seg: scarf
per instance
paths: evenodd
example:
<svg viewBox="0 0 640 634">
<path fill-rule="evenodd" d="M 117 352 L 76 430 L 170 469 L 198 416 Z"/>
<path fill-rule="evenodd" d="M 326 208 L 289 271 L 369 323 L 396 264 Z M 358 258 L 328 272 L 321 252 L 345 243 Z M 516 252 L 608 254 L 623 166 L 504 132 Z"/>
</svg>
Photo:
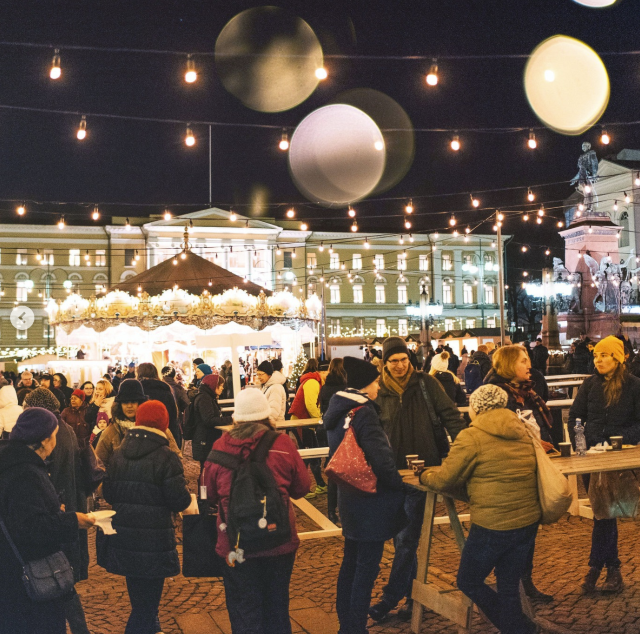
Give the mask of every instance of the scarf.
<svg viewBox="0 0 640 634">
<path fill-rule="evenodd" d="M 135 420 L 133 421 L 126 419 L 125 420 L 117 419 L 116 421 L 120 427 L 124 430 L 132 429 L 135 425 Z"/>
<path fill-rule="evenodd" d="M 409 368 L 405 376 L 398 379 L 392 376 L 385 366 L 383 370 L 382 375 L 382 382 L 390 391 L 395 393 L 401 397 L 406 389 L 408 383 L 414 372 L 413 366 L 409 363 Z"/>
<path fill-rule="evenodd" d="M 530 380 L 519 383 L 512 382 L 501 384 L 501 387 L 508 389 L 515 399 L 518 404 L 525 408 L 525 400 L 529 399 L 540 414 L 542 419 L 546 424 L 548 428 L 552 428 L 553 421 L 551 412 L 544 400 L 537 394 L 533 388 L 534 383 Z"/>
</svg>

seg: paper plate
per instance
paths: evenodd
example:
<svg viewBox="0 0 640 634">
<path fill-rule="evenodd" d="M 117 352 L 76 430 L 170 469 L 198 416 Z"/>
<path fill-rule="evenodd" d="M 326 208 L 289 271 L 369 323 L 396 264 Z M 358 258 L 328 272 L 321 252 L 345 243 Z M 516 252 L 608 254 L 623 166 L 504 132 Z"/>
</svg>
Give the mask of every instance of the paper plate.
<svg viewBox="0 0 640 634">
<path fill-rule="evenodd" d="M 112 517 L 116 514 L 116 512 L 112 510 L 99 510 L 91 513 L 95 518 L 96 520 L 100 520 L 105 519 Z"/>
</svg>

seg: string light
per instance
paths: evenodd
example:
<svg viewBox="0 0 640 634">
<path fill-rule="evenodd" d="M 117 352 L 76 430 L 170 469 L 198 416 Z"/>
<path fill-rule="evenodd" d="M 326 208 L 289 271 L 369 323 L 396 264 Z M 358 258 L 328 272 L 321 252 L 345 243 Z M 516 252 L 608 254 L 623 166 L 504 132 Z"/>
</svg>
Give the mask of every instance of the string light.
<svg viewBox="0 0 640 634">
<path fill-rule="evenodd" d="M 536 219 L 537 224 L 542 224 L 542 217 L 538 216 Z"/>
<path fill-rule="evenodd" d="M 278 255 L 278 256 L 282 254 L 282 251 L 278 245 L 276 245 L 276 255 Z"/>
<path fill-rule="evenodd" d="M 628 192 L 624 192 L 625 197 L 625 201 L 626 203 L 630 203 L 630 196 L 626 193 Z"/>
<path fill-rule="evenodd" d="M 318 248 L 319 251 L 322 252 L 324 251 L 324 246 L 323 242 L 321 242 Z"/>
<path fill-rule="evenodd" d="M 414 238 L 412 234 L 409 234 L 409 240 L 412 244 L 414 242 Z"/>
<path fill-rule="evenodd" d="M 480 203 L 479 199 L 475 198 L 472 193 L 470 196 L 471 203 L 474 208 L 478 208 L 480 204 Z"/>
<path fill-rule="evenodd" d="M 503 214 L 499 212 L 497 215 L 497 219 L 500 223 L 501 222 L 504 220 L 504 216 Z"/>
<path fill-rule="evenodd" d="M 403 245 L 404 243 L 404 238 L 402 234 L 401 233 L 399 240 L 399 244 Z"/>
<path fill-rule="evenodd" d="M 525 213 L 522 218 L 524 222 L 527 222 L 529 219 L 529 215 Z"/>
<path fill-rule="evenodd" d="M 294 247 L 292 253 L 292 258 L 296 258 L 296 250 Z"/>
<path fill-rule="evenodd" d="M 167 221 L 171 220 L 172 216 L 168 208 L 165 208 L 164 213 L 164 220 Z"/>
<path fill-rule="evenodd" d="M 290 145 L 288 135 L 286 131 L 283 131 L 282 134 L 281 139 L 278 146 L 281 151 L 286 151 L 289 149 Z"/>
<path fill-rule="evenodd" d="M 92 214 L 92 219 L 95 221 L 99 220 L 100 216 L 99 210 L 97 205 L 95 205 Z"/>
<path fill-rule="evenodd" d="M 358 230 L 358 226 L 356 221 L 354 220 L 351 226 L 351 231 L 353 232 L 357 232 Z"/>
<path fill-rule="evenodd" d="M 86 250 L 86 253 L 84 257 L 85 261 L 89 262 L 90 258 L 89 250 Z"/>
<path fill-rule="evenodd" d="M 459 233 L 457 229 L 454 229 L 453 233 L 453 237 L 458 237 Z"/>
<path fill-rule="evenodd" d="M 585 208 L 583 203 L 579 203 L 578 206 L 578 211 L 581 212 L 585 209 L 583 208 Z"/>
<path fill-rule="evenodd" d="M 176 257 L 174 257 L 172 261 L 173 265 L 177 265 L 178 263 L 178 261 Z"/>
<path fill-rule="evenodd" d="M 85 139 L 87 134 L 86 129 L 86 116 L 82 115 L 76 135 L 78 140 L 83 140 Z"/>
<path fill-rule="evenodd" d="M 524 245 L 521 247 L 521 251 L 524 253 L 526 253 L 528 249 L 528 247 Z"/>
<path fill-rule="evenodd" d="M 634 180 L 636 186 L 640 186 L 640 172 L 637 172 L 636 176 L 635 181 Z"/>
<path fill-rule="evenodd" d="M 414 209 L 411 198 L 409 202 L 405 207 L 405 212 L 408 214 L 412 214 L 414 210 Z"/>
<path fill-rule="evenodd" d="M 180 256 L 182 260 L 185 260 L 187 256 L 185 251 L 183 251 Z"/>
<path fill-rule="evenodd" d="M 131 229 L 131 227 L 130 223 L 129 218 L 126 218 L 125 226 L 125 230 L 128 231 L 132 230 Z"/>
<path fill-rule="evenodd" d="M 453 227 L 455 226 L 457 222 L 454 214 L 452 214 L 449 220 L 449 224 L 452 228 Z"/>
<path fill-rule="evenodd" d="M 234 222 L 237 220 L 237 216 L 235 212 L 234 211 L 230 211 L 229 218 L 230 222 Z"/>
<path fill-rule="evenodd" d="M 300 225 L 300 230 L 302 231 L 306 231 L 308 230 L 308 226 L 306 222 L 303 221 Z"/>
<path fill-rule="evenodd" d="M 211 278 L 210 278 L 208 282 L 208 286 L 210 286 L 210 288 L 213 284 L 213 282 Z"/>
<path fill-rule="evenodd" d="M 140 261 L 140 256 L 138 250 L 135 250 L 135 256 L 134 258 L 136 262 Z"/>
<path fill-rule="evenodd" d="M 327 70 L 323 67 L 321 67 L 316 69 L 315 74 L 316 78 L 322 81 L 323 80 L 327 79 L 328 75 L 328 74 Z"/>
<path fill-rule="evenodd" d="M 16 209 L 18 215 L 21 216 L 25 215 L 26 211 L 26 208 L 24 203 L 23 203 L 17 207 L 17 211 Z"/>
<path fill-rule="evenodd" d="M 536 149 L 537 145 L 537 143 L 534 131 L 531 128 L 529 132 L 528 147 L 531 149 Z"/>
<path fill-rule="evenodd" d="M 185 142 L 186 146 L 191 147 L 195 145 L 196 141 L 196 140 L 191 129 L 190 124 L 188 124 L 186 130 Z"/>
<path fill-rule="evenodd" d="M 584 190 L 586 194 L 590 194 L 592 190 L 591 186 L 588 183 L 586 186 L 585 184 Z"/>
<path fill-rule="evenodd" d="M 528 272 L 526 271 L 523 272 L 523 277 L 528 277 Z"/>
<path fill-rule="evenodd" d="M 426 76 L 426 81 L 427 85 L 432 86 L 436 86 L 438 83 L 438 71 L 437 60 L 434 59 L 431 65 L 428 73 Z"/>
<path fill-rule="evenodd" d="M 607 145 L 610 143 L 610 137 L 607 132 L 605 128 L 603 127 L 601 132 L 600 141 L 602 144 Z"/>
<path fill-rule="evenodd" d="M 61 62 L 59 53 L 59 49 L 55 49 L 50 70 L 49 75 L 51 79 L 56 80 L 61 77 Z"/>
<path fill-rule="evenodd" d="M 355 218 L 356 214 L 356 211 L 350 206 L 348 210 L 348 216 L 351 218 Z"/>
<path fill-rule="evenodd" d="M 370 245 L 368 241 L 368 238 L 365 238 L 364 244 L 364 248 L 366 249 L 370 249 Z"/>
<path fill-rule="evenodd" d="M 562 228 L 564 225 L 563 221 L 558 221 L 557 223 L 557 227 L 560 228 Z"/>
<path fill-rule="evenodd" d="M 472 231 L 471 230 L 470 226 L 467 226 L 465 230 L 465 233 L 468 234 Z"/>
<path fill-rule="evenodd" d="M 405 220 L 404 225 L 406 229 L 411 229 L 412 225 L 411 221 L 407 218 L 405 216 Z"/>
<path fill-rule="evenodd" d="M 548 249 L 545 250 L 545 255 L 548 256 L 551 254 L 551 251 Z"/>
<path fill-rule="evenodd" d="M 452 137 L 451 143 L 450 141 L 450 146 L 453 151 L 459 151 L 461 147 L 461 143 L 460 142 L 459 137 L 457 134 Z"/>
<path fill-rule="evenodd" d="M 531 189 L 532 188 L 528 188 L 527 198 L 529 202 L 533 202 L 535 200 L 535 196 Z"/>
<path fill-rule="evenodd" d="M 291 219 L 295 217 L 295 209 L 293 208 L 291 208 L 287 210 L 286 214 L 287 218 Z"/>
<path fill-rule="evenodd" d="M 613 210 L 616 211 L 618 210 L 618 204 L 617 200 L 614 201 Z"/>
<path fill-rule="evenodd" d="M 58 223 L 58 228 L 61 230 L 63 230 L 65 226 L 64 216 L 60 216 Z"/>
<path fill-rule="evenodd" d="M 195 62 L 191 54 L 187 55 L 186 70 L 184 77 L 186 83 L 194 83 L 197 79 L 197 74 L 195 66 Z"/>
<path fill-rule="evenodd" d="M 334 253 L 333 246 L 334 245 L 330 245 L 329 252 L 329 254 L 333 254 Z"/>
<path fill-rule="evenodd" d="M 545 213 L 544 207 L 542 204 L 541 206 L 537 213 L 538 213 L 538 216 L 543 217 Z"/>
<path fill-rule="evenodd" d="M 434 238 L 436 241 L 439 237 L 439 233 L 437 230 L 434 234 Z"/>
</svg>

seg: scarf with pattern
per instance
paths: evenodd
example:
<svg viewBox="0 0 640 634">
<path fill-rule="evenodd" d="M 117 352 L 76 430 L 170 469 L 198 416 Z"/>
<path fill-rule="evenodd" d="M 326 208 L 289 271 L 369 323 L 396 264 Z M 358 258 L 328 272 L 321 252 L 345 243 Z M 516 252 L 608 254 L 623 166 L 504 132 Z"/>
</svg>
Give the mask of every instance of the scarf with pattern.
<svg viewBox="0 0 640 634">
<path fill-rule="evenodd" d="M 414 372 L 413 366 L 409 363 L 409 368 L 405 376 L 398 379 L 392 376 L 385 366 L 381 376 L 382 383 L 391 391 L 401 396 L 404 392 L 411 377 Z"/>
<path fill-rule="evenodd" d="M 530 380 L 519 383 L 512 382 L 501 384 L 501 387 L 508 389 L 515 399 L 518 404 L 525 408 L 525 400 L 528 399 L 534 404 L 548 428 L 552 428 L 553 421 L 551 412 L 544 400 L 537 394 L 533 388 L 534 382 Z"/>
</svg>

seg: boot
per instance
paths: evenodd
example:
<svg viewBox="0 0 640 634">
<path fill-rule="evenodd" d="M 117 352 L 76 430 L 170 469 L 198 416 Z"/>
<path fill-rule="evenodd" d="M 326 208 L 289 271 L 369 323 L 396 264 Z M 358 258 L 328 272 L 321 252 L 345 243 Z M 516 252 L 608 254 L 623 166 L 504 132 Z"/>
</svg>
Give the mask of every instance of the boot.
<svg viewBox="0 0 640 634">
<path fill-rule="evenodd" d="M 619 567 L 608 567 L 606 579 L 600 590 L 604 593 L 617 593 L 623 590 L 624 586 Z"/>
<path fill-rule="evenodd" d="M 369 615 L 374 621 L 379 622 L 383 621 L 387 616 L 390 611 L 396 607 L 383 599 L 376 604 L 371 606 L 369 610 Z"/>
<path fill-rule="evenodd" d="M 328 514 L 328 518 L 334 525 L 338 525 L 339 519 L 339 517 L 336 511 L 329 511 Z"/>
<path fill-rule="evenodd" d="M 601 574 L 601 568 L 591 566 L 584 580 L 581 585 L 582 590 L 586 593 L 593 593 L 596 589 L 596 585 Z"/>
<path fill-rule="evenodd" d="M 399 610 L 397 611 L 397 615 L 400 620 L 406 622 L 410 621 L 412 617 L 413 601 L 411 598 L 407 598 L 405 602 Z"/>
<path fill-rule="evenodd" d="M 539 601 L 543 603 L 547 603 L 554 600 L 553 596 L 542 592 L 537 589 L 534 584 L 531 576 L 522 578 L 522 582 L 525 593 L 527 597 L 533 600 Z"/>
</svg>

